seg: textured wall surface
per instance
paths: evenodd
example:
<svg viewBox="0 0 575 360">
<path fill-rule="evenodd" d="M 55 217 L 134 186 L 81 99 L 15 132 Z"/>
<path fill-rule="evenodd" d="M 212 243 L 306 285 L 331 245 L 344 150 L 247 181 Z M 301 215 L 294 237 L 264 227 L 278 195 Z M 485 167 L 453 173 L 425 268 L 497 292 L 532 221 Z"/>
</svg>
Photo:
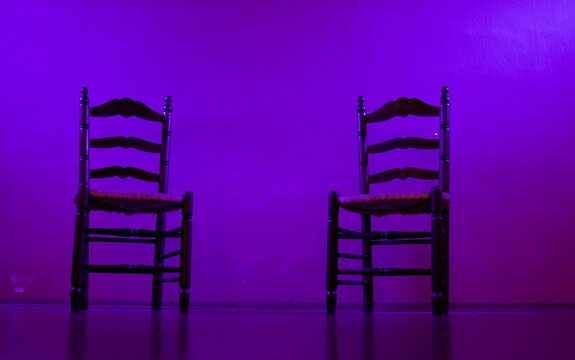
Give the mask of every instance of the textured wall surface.
<svg viewBox="0 0 575 360">
<path fill-rule="evenodd" d="M 366 96 L 368 110 L 402 95 L 437 103 L 442 85 L 450 86 L 452 103 L 452 300 L 458 302 L 528 303 L 539 302 L 575 302 L 573 214 L 575 171 L 573 85 L 575 78 L 575 4 L 571 1 L 303 1 L 217 0 L 208 2 L 160 1 L 60 1 L 27 0 L 0 4 L 1 50 L 0 110 L 1 193 L 0 300 L 64 300 L 68 297 L 74 214 L 73 199 L 77 183 L 78 100 L 80 87 L 88 86 L 93 106 L 112 97 L 131 96 L 161 110 L 163 95 L 173 95 L 174 110 L 171 191 L 177 194 L 188 188 L 195 192 L 192 301 L 323 302 L 324 291 L 326 204 L 329 189 L 352 195 L 357 190 L 355 100 L 358 95 Z M 146 276 L 92 276 L 91 298 L 95 300 L 148 300 L 152 283 Z M 430 297 L 429 279 L 379 279 L 376 301 L 424 302 Z M 94 260 L 111 263 L 151 259 L 150 248 L 93 246 Z M 413 247 L 393 250 L 375 257 L 389 264 L 428 264 L 426 249 Z M 386 163 L 394 167 L 402 159 L 415 163 L 426 159 L 401 151 Z M 340 293 L 344 301 L 359 301 L 360 290 L 345 287 Z M 400 125 L 373 130 L 383 136 L 401 135 Z M 424 220 L 413 218 L 384 219 L 402 229 L 410 219 L 423 226 Z M 125 159 L 114 151 L 102 153 L 100 160 L 121 162 Z M 149 215 L 127 219 L 137 226 L 153 220 Z M 93 220 L 108 225 L 118 220 L 109 216 L 97 216 Z M 175 285 L 168 285 L 165 298 L 175 300 Z M 131 120 L 120 120 L 117 129 L 137 124 Z M 145 126 L 143 135 L 152 134 L 153 127 Z M 352 216 L 345 218 L 351 226 L 358 223 Z"/>
</svg>

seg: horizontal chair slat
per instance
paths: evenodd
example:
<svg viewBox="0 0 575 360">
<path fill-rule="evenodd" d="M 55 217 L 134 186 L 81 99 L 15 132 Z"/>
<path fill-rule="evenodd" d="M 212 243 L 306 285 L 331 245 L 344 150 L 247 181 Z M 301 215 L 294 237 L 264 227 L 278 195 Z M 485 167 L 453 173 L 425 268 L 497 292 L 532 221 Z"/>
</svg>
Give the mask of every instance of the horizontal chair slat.
<svg viewBox="0 0 575 360">
<path fill-rule="evenodd" d="M 381 232 L 367 232 L 363 233 L 340 228 L 338 232 L 338 237 L 341 239 L 374 240 L 382 240 L 387 239 L 391 240 L 410 239 L 426 239 L 431 237 L 431 232 L 399 232 L 395 231 Z"/>
<path fill-rule="evenodd" d="M 373 245 L 414 245 L 427 244 L 431 244 L 431 239 L 429 238 L 425 238 L 423 239 L 397 239 L 389 240 L 391 239 L 376 240 L 372 240 L 371 243 Z"/>
<path fill-rule="evenodd" d="M 383 236 L 382 235 L 382 239 L 406 239 L 427 238 L 431 237 L 431 232 L 418 232 L 408 231 L 404 232 L 400 231 L 388 231 L 386 232 L 381 232 Z"/>
<path fill-rule="evenodd" d="M 409 99 L 405 97 L 401 97 L 396 100 L 388 102 L 375 111 L 362 117 L 362 120 L 367 123 L 371 123 L 385 121 L 393 118 L 397 116 L 404 117 L 409 115 L 422 116 L 439 116 L 439 107 L 428 104 L 416 98 Z"/>
<path fill-rule="evenodd" d="M 439 172 L 435 170 L 431 170 L 409 167 L 405 168 L 396 168 L 374 174 L 370 175 L 368 178 L 368 184 L 382 183 L 398 179 L 404 180 L 408 178 L 413 178 L 425 180 L 435 180 L 439 179 Z"/>
<path fill-rule="evenodd" d="M 121 99 L 114 99 L 98 106 L 92 107 L 89 110 L 90 116 L 95 117 L 107 117 L 119 115 L 125 117 L 135 116 L 142 119 L 157 122 L 163 122 L 165 117 L 161 114 L 154 111 L 141 102 L 139 101 L 135 101 L 129 98 L 123 98 Z"/>
<path fill-rule="evenodd" d="M 162 283 L 168 283 L 175 282 L 179 282 L 180 278 L 178 277 L 166 277 L 168 278 L 163 278 L 159 280 Z"/>
<path fill-rule="evenodd" d="M 337 283 L 339 285 L 358 285 L 362 286 L 367 284 L 368 282 L 364 280 L 356 280 L 358 281 L 350 280 L 338 280 Z"/>
<path fill-rule="evenodd" d="M 172 230 L 159 232 L 154 230 L 140 229 L 118 228 L 92 228 L 88 229 L 88 234 L 105 235 L 127 237 L 154 238 L 158 236 L 166 238 L 177 238 L 181 237 L 181 228 L 177 228 Z"/>
<path fill-rule="evenodd" d="M 364 256 L 356 254 L 342 253 L 338 253 L 338 257 L 341 258 L 351 259 L 364 260 L 365 258 Z"/>
<path fill-rule="evenodd" d="M 382 142 L 377 144 L 369 145 L 366 152 L 368 154 L 374 154 L 381 153 L 389 151 L 396 149 L 413 149 L 428 150 L 439 149 L 439 140 L 433 139 L 427 139 L 415 137 L 408 137 L 404 138 L 396 138 Z"/>
<path fill-rule="evenodd" d="M 354 234 L 358 232 L 349 229 L 343 228 L 338 228 L 338 232 L 343 233 L 352 233 Z"/>
<path fill-rule="evenodd" d="M 130 177 L 145 181 L 152 182 L 160 182 L 160 175 L 156 173 L 149 172 L 138 168 L 132 167 L 111 166 L 97 169 L 90 170 L 90 178 L 103 178 L 116 177 L 125 178 Z"/>
<path fill-rule="evenodd" d="M 338 269 L 337 273 L 343 275 L 356 275 L 379 276 L 410 276 L 431 275 L 431 269 L 424 269 L 402 268 L 368 268 L 366 269 Z"/>
<path fill-rule="evenodd" d="M 181 253 L 181 251 L 180 250 L 176 250 L 162 255 L 161 257 L 160 255 L 160 259 L 163 260 L 180 255 Z"/>
<path fill-rule="evenodd" d="M 145 274 L 168 273 L 177 273 L 181 270 L 177 267 L 157 267 L 145 265 L 87 265 L 86 268 L 87 271 L 95 273 L 107 273 L 130 274 Z"/>
<path fill-rule="evenodd" d="M 120 147 L 126 149 L 131 148 L 142 151 L 153 153 L 161 153 L 162 149 L 161 144 L 151 142 L 135 137 L 129 137 L 117 136 L 115 137 L 99 138 L 90 140 L 90 147 L 95 148 L 115 148 Z"/>
<path fill-rule="evenodd" d="M 89 237 L 88 240 L 90 242 L 95 242 L 118 243 L 132 243 L 151 244 L 155 244 L 155 239 L 130 238 L 112 237 Z"/>
</svg>

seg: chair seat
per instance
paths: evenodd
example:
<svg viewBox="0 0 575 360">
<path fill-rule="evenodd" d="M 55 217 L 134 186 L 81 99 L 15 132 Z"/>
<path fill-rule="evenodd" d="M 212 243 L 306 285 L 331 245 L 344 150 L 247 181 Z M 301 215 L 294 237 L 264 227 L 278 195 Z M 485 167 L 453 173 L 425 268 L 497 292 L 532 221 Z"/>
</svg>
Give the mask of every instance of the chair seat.
<svg viewBox="0 0 575 360">
<path fill-rule="evenodd" d="M 379 216 L 392 215 L 397 214 L 406 215 L 427 214 L 431 213 L 431 203 L 430 192 L 425 193 L 407 194 L 370 194 L 339 198 L 339 203 L 341 207 L 349 211 L 362 214 L 367 214 Z M 444 192 L 442 195 L 443 208 L 448 207 L 450 202 L 450 195 Z"/>
<path fill-rule="evenodd" d="M 128 214 L 145 213 L 161 213 L 181 209 L 183 198 L 159 193 L 118 192 L 101 191 L 95 190 L 90 190 L 89 197 L 89 206 L 90 210 L 100 210 L 110 212 L 116 212 Z"/>
</svg>

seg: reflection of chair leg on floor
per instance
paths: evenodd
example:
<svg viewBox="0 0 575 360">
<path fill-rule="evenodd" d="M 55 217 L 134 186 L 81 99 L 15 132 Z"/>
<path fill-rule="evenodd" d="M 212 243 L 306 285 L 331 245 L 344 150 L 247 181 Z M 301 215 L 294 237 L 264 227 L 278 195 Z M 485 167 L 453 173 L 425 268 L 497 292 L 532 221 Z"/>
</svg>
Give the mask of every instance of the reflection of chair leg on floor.
<svg viewBox="0 0 575 360">
<path fill-rule="evenodd" d="M 364 310 L 368 312 L 373 311 L 373 276 L 408 276 L 431 275 L 433 315 L 440 315 L 448 312 L 449 242 L 449 206 L 450 202 L 449 151 L 449 106 L 448 89 L 443 87 L 440 106 L 433 106 L 416 99 L 399 98 L 395 101 L 390 101 L 374 112 L 366 115 L 363 96 L 359 98 L 358 106 L 360 195 L 343 197 L 334 191 L 330 192 L 328 204 L 327 261 L 327 294 L 326 305 L 328 314 L 336 311 L 336 293 L 338 285 L 354 285 L 363 287 Z M 386 121 L 398 116 L 405 117 L 409 115 L 431 117 L 439 117 L 439 139 L 428 139 L 417 137 L 396 138 L 367 146 L 366 137 L 368 124 Z M 372 266 L 372 245 L 404 245 L 406 244 L 431 244 L 431 269 L 413 268 L 378 268 Z M 396 168 L 380 172 L 369 174 L 367 170 L 369 155 L 389 152 L 396 149 L 439 150 L 439 170 L 431 170 L 412 167 Z M 372 231 L 372 216 L 409 215 L 421 215 L 426 214 L 431 216 L 431 231 Z M 370 185 L 387 182 L 398 179 L 404 180 L 409 178 L 436 181 L 435 185 L 430 187 L 430 191 L 422 193 L 392 193 L 376 194 L 370 192 Z M 350 230 L 340 227 L 339 220 L 340 209 L 359 214 L 361 218 L 361 231 Z M 359 240 L 362 244 L 362 254 L 357 254 L 340 252 L 339 240 Z M 339 268 L 339 259 L 345 259 L 361 261 L 361 267 L 350 269 Z M 339 279 L 339 275 L 360 276 L 360 280 Z"/>
<path fill-rule="evenodd" d="M 179 316 L 175 317 L 171 316 L 166 317 L 159 313 L 152 313 L 150 319 L 149 348 L 150 360 L 177 359 L 188 359 L 190 341 L 194 340 L 189 338 L 189 328 L 190 320 L 185 316 Z"/>
<path fill-rule="evenodd" d="M 87 342 L 87 320 L 84 313 L 71 313 L 68 322 L 68 359 L 81 359 L 85 358 L 86 354 Z"/>
<path fill-rule="evenodd" d="M 189 306 L 189 289 L 190 285 L 192 193 L 186 192 L 182 197 L 167 195 L 172 110 L 171 97 L 166 97 L 163 115 L 155 112 L 142 103 L 128 98 L 111 100 L 99 106 L 89 107 L 88 94 L 87 89 L 83 87 L 80 102 L 80 178 L 76 201 L 77 209 L 75 227 L 72 274 L 71 306 L 74 311 L 88 308 L 88 273 L 148 274 L 153 276 L 152 297 L 152 309 L 161 309 L 163 284 L 167 282 L 180 282 L 180 310 L 187 313 Z M 161 133 L 158 143 L 135 137 L 127 137 L 120 136 L 101 138 L 90 138 L 90 117 L 97 118 L 119 116 L 128 117 L 132 116 L 161 124 Z M 127 243 L 150 244 L 155 246 L 153 265 L 94 265 L 89 262 L 89 243 Z M 112 166 L 94 169 L 90 168 L 90 149 L 120 148 L 137 150 L 158 155 L 160 167 L 159 172 L 155 173 L 133 167 Z M 150 213 L 156 215 L 156 229 L 105 228 L 91 227 L 90 216 L 91 211 L 103 211 L 121 214 L 143 214 Z M 123 179 L 128 177 L 157 184 L 157 191 L 137 193 L 133 192 L 120 192 L 96 190 L 91 188 L 90 179 L 107 178 L 118 177 Z M 166 231 L 166 213 L 181 211 L 182 218 L 181 227 Z M 179 249 L 165 253 L 165 242 L 170 239 L 180 239 Z M 179 266 L 165 266 L 164 261 L 177 256 L 181 257 Z M 165 276 L 168 274 L 179 274 L 174 277 Z"/>
<path fill-rule="evenodd" d="M 431 358 L 434 360 L 451 360 L 451 335 L 450 322 L 449 317 L 441 317 L 433 319 L 432 328 L 432 354 Z"/>
</svg>

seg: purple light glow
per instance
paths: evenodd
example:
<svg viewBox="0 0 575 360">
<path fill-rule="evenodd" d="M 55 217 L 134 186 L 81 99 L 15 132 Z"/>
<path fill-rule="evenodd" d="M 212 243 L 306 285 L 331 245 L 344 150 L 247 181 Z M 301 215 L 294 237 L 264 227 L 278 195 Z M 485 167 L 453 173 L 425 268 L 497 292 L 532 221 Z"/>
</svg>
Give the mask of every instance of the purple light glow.
<svg viewBox="0 0 575 360">
<path fill-rule="evenodd" d="M 352 195 L 357 192 L 355 98 L 365 94 L 368 110 L 403 95 L 438 103 L 441 85 L 450 85 L 452 104 L 452 197 L 451 296 L 453 302 L 519 303 L 524 302 L 575 302 L 575 287 L 565 286 L 575 275 L 572 265 L 575 245 L 571 236 L 575 149 L 571 86 L 575 79 L 575 4 L 559 0 L 534 4 L 518 1 L 503 5 L 496 1 L 394 2 L 256 1 L 238 2 L 222 0 L 190 4 L 181 1 L 53 2 L 38 0 L 0 4 L 3 55 L 0 60 L 5 75 L 0 83 L 0 101 L 3 112 L 0 135 L 4 174 L 1 179 L 3 236 L 0 242 L 0 299 L 64 300 L 68 298 L 74 215 L 73 199 L 77 184 L 78 99 L 80 86 L 89 86 L 92 106 L 114 97 L 133 96 L 159 111 L 164 95 L 173 95 L 174 112 L 170 192 L 177 194 L 189 189 L 195 193 L 191 301 L 322 302 L 324 298 L 326 205 L 329 189 Z M 91 276 L 91 300 L 149 300 L 151 291 L 149 276 Z M 376 301 L 428 302 L 430 294 L 429 278 L 377 280 Z M 116 248 L 103 245 L 90 248 L 101 262 L 150 261 L 153 252 L 145 247 Z M 427 264 L 427 249 L 400 249 L 379 257 L 392 262 Z M 344 288 L 338 292 L 343 302 L 360 301 L 360 290 Z M 164 298 L 174 302 L 177 291 L 167 284 Z M 138 225 L 152 218 L 133 216 L 127 220 Z M 102 161 L 116 160 L 117 152 L 102 153 Z M 392 160 L 419 161 L 405 153 Z M 109 215 L 98 216 L 97 221 L 116 222 Z M 409 218 L 390 219 L 401 227 Z"/>
</svg>

